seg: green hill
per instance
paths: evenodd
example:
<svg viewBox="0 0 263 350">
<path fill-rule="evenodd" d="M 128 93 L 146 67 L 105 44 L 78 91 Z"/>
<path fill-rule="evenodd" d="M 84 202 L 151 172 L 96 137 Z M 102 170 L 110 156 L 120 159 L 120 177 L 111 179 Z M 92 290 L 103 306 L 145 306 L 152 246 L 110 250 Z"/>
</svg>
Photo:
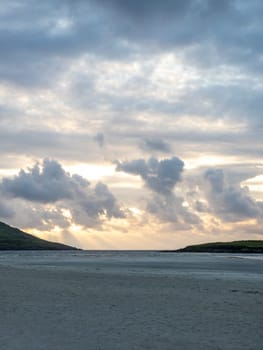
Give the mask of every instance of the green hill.
<svg viewBox="0 0 263 350">
<path fill-rule="evenodd" d="M 40 239 L 32 235 L 26 233 L 16 228 L 14 228 L 4 223 L 0 222 L 0 250 L 73 250 L 77 249 L 63 244 L 53 242 L 45 241 L 47 240 Z"/>
<path fill-rule="evenodd" d="M 188 246 L 182 249 L 176 250 L 176 252 L 195 252 L 200 253 L 198 252 L 220 253 L 263 253 L 263 241 L 261 240 L 244 240 L 244 241 L 222 242 L 208 243 Z"/>
</svg>

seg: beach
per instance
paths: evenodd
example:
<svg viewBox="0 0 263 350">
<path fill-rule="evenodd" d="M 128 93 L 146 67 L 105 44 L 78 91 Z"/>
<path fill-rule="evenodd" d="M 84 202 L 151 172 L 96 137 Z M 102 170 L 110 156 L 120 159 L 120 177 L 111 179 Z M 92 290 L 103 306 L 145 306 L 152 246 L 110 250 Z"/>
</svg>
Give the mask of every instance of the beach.
<svg viewBox="0 0 263 350">
<path fill-rule="evenodd" d="M 151 252 L 98 252 L 0 252 L 0 338 L 1 348 L 5 350 L 72 350 L 165 349 L 187 349 L 262 350 L 263 298 L 263 256 L 241 256 L 222 254 L 183 254 Z"/>
</svg>

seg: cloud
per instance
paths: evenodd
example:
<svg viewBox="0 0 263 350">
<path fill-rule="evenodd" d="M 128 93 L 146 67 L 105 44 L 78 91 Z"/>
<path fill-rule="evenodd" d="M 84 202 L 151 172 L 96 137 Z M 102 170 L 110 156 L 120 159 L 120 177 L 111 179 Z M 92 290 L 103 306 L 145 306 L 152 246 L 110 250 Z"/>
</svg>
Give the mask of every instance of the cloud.
<svg viewBox="0 0 263 350">
<path fill-rule="evenodd" d="M 208 184 L 207 198 L 209 202 L 211 208 L 214 214 L 218 216 L 225 221 L 236 222 L 254 218 L 258 218 L 263 215 L 262 208 L 259 202 L 255 201 L 251 196 L 247 187 L 241 187 L 239 183 L 237 184 L 230 184 L 224 173 L 222 169 L 209 169 L 205 172 L 204 177 Z"/>
<path fill-rule="evenodd" d="M 67 227 L 72 223 L 82 224 L 86 227 L 97 226 L 108 220 L 125 216 L 122 206 L 139 207 L 141 202 L 136 200 L 140 195 L 146 200 L 145 210 L 162 220 L 187 227 L 198 225 L 197 212 L 201 218 L 211 216 L 234 222 L 248 218 L 260 218 L 263 206 L 255 199 L 262 197 L 261 189 L 248 191 L 241 184 L 249 172 L 251 176 L 262 173 L 262 56 L 262 18 L 263 4 L 261 0 L 162 0 L 73 0 L 57 1 L 17 0 L 2 4 L 0 14 L 0 101 L 0 147 L 1 151 L 0 170 L 1 196 L 0 215 L 39 227 L 48 229 L 57 223 L 61 227 Z M 86 179 L 66 172 L 61 164 L 83 168 L 100 164 L 100 183 L 91 183 Z M 106 168 L 115 159 L 124 159 L 128 156 L 133 160 L 118 162 L 116 169 L 131 174 L 134 178 L 108 172 Z M 223 175 L 216 172 L 202 176 L 197 168 L 211 166 L 223 168 Z M 192 177 L 192 183 L 187 190 L 186 178 L 194 167 L 200 175 Z M 108 182 L 124 204 L 120 204 L 109 188 L 103 183 Z M 187 193 L 190 187 L 197 194 L 191 199 Z M 32 164 L 37 160 L 41 161 L 29 169 L 24 168 L 24 164 Z M 40 163 L 45 156 L 58 161 Z M 8 175 L 21 168 L 25 170 L 13 177 Z M 173 150 L 185 161 L 171 157 Z M 198 192 L 200 177 L 205 183 Z M 233 166 L 242 167 L 233 173 Z M 145 187 L 140 189 L 140 178 Z"/>
<path fill-rule="evenodd" d="M 143 159 L 139 159 L 131 161 L 118 162 L 116 169 L 118 171 L 123 171 L 130 174 L 137 175 L 141 176 L 148 188 L 155 192 L 159 193 L 168 194 L 172 191 L 175 185 L 181 178 L 182 170 L 183 172 L 184 162 L 180 159 L 176 157 L 159 160 L 153 157 L 146 161 Z"/>
<path fill-rule="evenodd" d="M 87 157 L 91 163 L 103 159 L 103 154 L 94 141 L 94 136 L 84 129 L 83 132 L 77 130 L 67 131 L 57 131 L 53 129 L 43 127 L 44 130 L 41 130 L 41 125 L 39 122 L 39 129 L 30 129 L 24 128 L 21 130 L 15 130 L 15 124 L 12 131 L 11 126 L 7 128 L 0 128 L 0 147 L 3 155 L 7 156 L 7 162 L 14 154 L 18 157 L 28 155 L 34 159 L 44 159 L 48 153 L 50 158 L 72 161 L 86 162 Z"/>
<path fill-rule="evenodd" d="M 53 203 L 65 199 L 72 199 L 76 193 L 80 192 L 84 188 L 88 187 L 89 182 L 82 178 L 76 175 L 72 176 L 65 172 L 60 164 L 53 160 L 45 159 L 43 163 L 43 169 L 37 164 L 32 168 L 27 171 L 23 170 L 20 170 L 19 174 L 13 178 L 3 178 L 1 185 L 1 189 L 4 194 L 14 197 L 22 198 L 26 200 L 44 203 Z"/>
<path fill-rule="evenodd" d="M 37 205 L 40 215 L 35 216 L 41 221 L 45 222 L 45 227 L 49 224 L 58 225 L 62 227 L 67 226 L 69 221 L 88 227 L 100 224 L 105 218 L 109 219 L 113 218 L 124 218 L 124 213 L 120 208 L 115 197 L 110 191 L 106 185 L 102 183 L 97 183 L 93 189 L 90 182 L 77 174 L 72 175 L 66 172 L 56 160 L 45 159 L 40 167 L 40 163 L 27 170 L 20 170 L 19 174 L 10 178 L 4 177 L 0 184 L 0 189 L 3 195 L 7 198 L 12 198 L 27 201 L 29 205 L 24 206 L 26 212 L 34 211 Z M 65 217 L 63 213 L 65 210 L 69 211 L 71 219 Z"/>
<path fill-rule="evenodd" d="M 190 63 L 201 66 L 206 70 L 221 64 L 234 65 L 240 65 L 244 68 L 260 70 L 260 60 L 257 54 L 262 51 L 260 40 L 262 27 L 261 20 L 262 2 L 254 0 L 248 6 L 245 0 L 230 1 L 202 0 L 152 1 L 127 1 L 115 0 L 109 1 L 103 0 L 96 4 L 109 11 L 107 18 L 111 23 L 118 18 L 117 24 L 118 28 L 114 26 L 115 34 L 119 33 L 119 37 L 131 43 L 139 52 L 144 51 L 143 47 L 152 52 L 180 50 L 186 60 Z"/>
<path fill-rule="evenodd" d="M 189 229 L 191 225 L 199 224 L 200 220 L 191 210 L 184 205 L 184 199 L 175 195 L 173 191 L 177 183 L 181 181 L 181 176 L 183 171 L 184 163 L 181 159 L 175 157 L 159 160 L 153 157 L 148 160 L 141 159 L 130 161 L 118 162 L 116 170 L 125 172 L 134 175 L 139 175 L 143 180 L 146 185 L 152 192 L 150 199 L 147 199 L 147 205 L 146 207 L 147 211 L 163 222 L 169 222 L 175 224 L 176 227 L 181 224 L 180 229 Z"/>
<path fill-rule="evenodd" d="M 178 14 L 178 15 L 185 12 L 193 2 L 192 0 L 165 0 L 161 2 L 157 0 L 151 0 L 137 1 L 127 0 L 124 2 L 120 0 L 101 0 L 100 3 L 109 8 L 112 8 L 118 11 L 120 11 L 127 16 L 131 16 L 137 20 L 141 19 L 146 16 L 160 16 L 164 15 L 168 16 Z"/>
<path fill-rule="evenodd" d="M 162 139 L 155 138 L 153 139 L 145 139 L 141 145 L 141 148 L 147 151 L 165 153 L 170 153 L 171 151 L 171 149 L 168 143 L 162 140 Z"/>
<path fill-rule="evenodd" d="M 35 0 L 28 1 L 18 0 L 16 6 L 2 5 L 1 18 L 0 42 L 2 50 L 0 69 L 0 75 L 3 81 L 10 81 L 21 86 L 49 86 L 54 84 L 54 76 L 59 77 L 66 71 L 69 63 L 79 56 L 83 56 L 87 54 L 96 55 L 98 59 L 105 58 L 111 59 L 126 60 L 133 56 L 180 50 L 180 54 L 187 58 L 188 63 L 203 65 L 204 69 L 210 66 L 216 67 L 220 64 L 238 64 L 249 69 L 261 70 L 260 53 L 262 53 L 261 40 L 261 34 L 262 26 L 261 21 L 262 1 L 252 0 L 249 7 L 245 0 L 230 1 L 200 0 L 128 1 L 115 0 L 85 1 L 53 1 L 49 0 L 42 4 Z M 19 65 L 16 64 L 19 56 Z"/>
<path fill-rule="evenodd" d="M 173 223 L 178 230 L 179 226 L 181 230 L 187 230 L 191 229 L 192 225 L 197 225 L 201 223 L 200 219 L 197 215 L 192 212 L 190 208 L 184 207 L 183 202 L 184 204 L 184 199 L 173 195 L 166 196 L 154 195 L 148 203 L 147 208 L 148 212 L 159 218 L 162 222 L 166 222 Z"/>
<path fill-rule="evenodd" d="M 18 227 L 26 229 L 36 229 L 42 231 L 46 231 L 51 232 L 55 227 L 61 229 L 68 229 L 72 223 L 71 215 L 65 215 L 65 212 L 70 213 L 69 206 L 62 202 L 58 204 L 54 205 L 28 201 L 18 198 L 5 198 L 5 200 L 8 204 L 12 211 L 13 215 L 5 218 L 3 217 L 4 221 L 8 221 L 9 224 Z"/>
<path fill-rule="evenodd" d="M 101 132 L 100 132 L 96 134 L 94 138 L 96 142 L 97 142 L 100 147 L 103 147 L 105 142 L 105 138 L 103 133 Z"/>
<path fill-rule="evenodd" d="M 0 218 L 7 219 L 11 219 L 15 214 L 14 210 L 7 205 L 2 201 L 0 199 Z"/>
<path fill-rule="evenodd" d="M 102 183 L 98 183 L 95 187 L 93 191 L 84 196 L 77 201 L 76 205 L 72 206 L 72 214 L 73 220 L 77 223 L 87 227 L 90 226 L 98 226 L 98 218 L 101 218 L 102 222 L 105 218 L 109 219 L 114 218 L 122 219 L 126 216 L 123 210 L 121 210 L 114 195 L 111 193 L 106 185 Z"/>
</svg>

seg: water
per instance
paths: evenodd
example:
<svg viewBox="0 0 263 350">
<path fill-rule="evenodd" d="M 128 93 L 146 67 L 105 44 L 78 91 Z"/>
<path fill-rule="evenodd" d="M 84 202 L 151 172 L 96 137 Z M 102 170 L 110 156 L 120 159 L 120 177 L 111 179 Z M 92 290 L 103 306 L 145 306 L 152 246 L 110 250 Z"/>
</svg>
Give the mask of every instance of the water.
<svg viewBox="0 0 263 350">
<path fill-rule="evenodd" d="M 253 280 L 263 280 L 263 254 L 223 254 L 201 253 L 163 253 L 156 251 L 94 251 L 4 251 L 0 252 L 0 265 L 17 268 L 38 269 L 66 270 L 89 273 L 139 274 L 164 276 L 169 275 L 185 276 L 191 278 L 195 277 L 200 278 L 242 279 Z"/>
</svg>

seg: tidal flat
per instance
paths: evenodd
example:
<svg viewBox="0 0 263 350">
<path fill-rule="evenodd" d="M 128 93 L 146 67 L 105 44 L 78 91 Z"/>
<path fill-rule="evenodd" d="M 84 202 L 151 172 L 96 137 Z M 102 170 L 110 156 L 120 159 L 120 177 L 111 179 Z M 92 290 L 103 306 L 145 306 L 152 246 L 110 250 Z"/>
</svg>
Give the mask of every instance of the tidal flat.
<svg viewBox="0 0 263 350">
<path fill-rule="evenodd" d="M 188 253 L 164 253 L 149 251 L 122 251 L 20 252 L 0 252 L 0 336 L 1 348 L 8 350 L 85 350 L 141 350 L 145 349 L 172 350 L 206 350 L 215 349 L 262 350 L 263 298 L 263 255 L 208 254 Z"/>
</svg>

